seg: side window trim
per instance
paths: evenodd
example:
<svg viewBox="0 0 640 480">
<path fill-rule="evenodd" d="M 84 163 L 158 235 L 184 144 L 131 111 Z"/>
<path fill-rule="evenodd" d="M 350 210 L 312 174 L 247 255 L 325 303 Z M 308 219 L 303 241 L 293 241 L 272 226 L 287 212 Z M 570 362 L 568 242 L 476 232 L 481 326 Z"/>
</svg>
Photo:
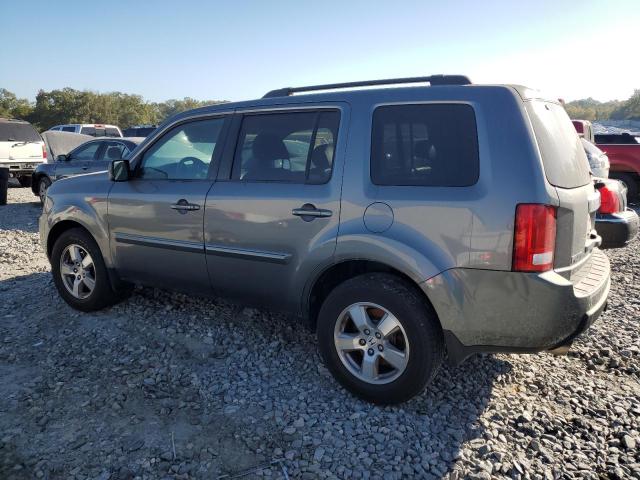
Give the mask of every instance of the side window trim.
<svg viewBox="0 0 640 480">
<path fill-rule="evenodd" d="M 233 112 L 227 112 L 223 113 L 214 113 L 182 119 L 165 127 L 159 135 L 146 145 L 144 149 L 137 153 L 135 157 L 128 160 L 133 163 L 132 174 L 132 180 L 139 181 L 170 181 L 193 182 L 198 182 L 215 180 L 219 168 L 223 160 L 222 155 L 225 150 L 227 138 Z M 217 119 L 222 118 L 224 122 L 212 155 L 213 158 L 219 150 L 222 153 L 218 156 L 221 160 L 217 162 L 210 161 L 207 177 L 202 179 L 167 179 L 157 178 L 151 179 L 138 177 L 144 157 L 149 150 L 175 128 L 182 125 L 195 122 Z"/>
</svg>

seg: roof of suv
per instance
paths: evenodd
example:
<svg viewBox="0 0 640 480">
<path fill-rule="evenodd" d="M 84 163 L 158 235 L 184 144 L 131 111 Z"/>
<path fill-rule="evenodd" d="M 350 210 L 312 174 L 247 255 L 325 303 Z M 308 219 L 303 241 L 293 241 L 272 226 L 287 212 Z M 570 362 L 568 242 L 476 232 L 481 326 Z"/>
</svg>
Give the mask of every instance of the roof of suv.
<svg viewBox="0 0 640 480">
<path fill-rule="evenodd" d="M 480 85 L 474 85 L 467 77 L 460 75 L 436 75 L 431 77 L 416 77 L 401 79 L 378 80 L 337 84 L 321 85 L 309 87 L 285 88 L 270 91 L 260 99 L 223 103 L 201 107 L 177 114 L 174 118 L 178 119 L 194 115 L 227 111 L 231 109 L 238 109 L 256 107 L 286 105 L 317 102 L 348 102 L 366 98 L 387 97 L 395 94 L 399 97 L 409 93 L 432 92 L 450 92 L 452 97 L 462 89 L 481 89 L 485 90 L 508 89 L 515 92 L 522 100 L 541 99 L 555 103 L 560 103 L 557 99 L 525 86 L 504 84 Z M 438 79 L 429 85 L 413 86 L 399 86 L 389 87 L 389 85 L 405 85 L 428 82 L 433 78 Z M 372 86 L 379 88 L 368 88 Z"/>
</svg>

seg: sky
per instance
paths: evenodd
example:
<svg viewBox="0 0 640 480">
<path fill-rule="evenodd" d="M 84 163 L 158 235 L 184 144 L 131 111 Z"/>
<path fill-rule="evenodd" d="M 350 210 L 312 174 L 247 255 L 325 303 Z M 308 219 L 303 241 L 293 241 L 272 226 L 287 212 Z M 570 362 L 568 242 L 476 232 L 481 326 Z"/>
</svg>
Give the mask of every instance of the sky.
<svg viewBox="0 0 640 480">
<path fill-rule="evenodd" d="M 49 90 L 66 87 L 104 92 L 116 91 L 138 94 L 151 101 L 190 97 L 202 100 L 241 100 L 259 97 L 271 89 L 291 86 L 447 73 L 468 75 L 474 83 L 515 83 L 535 88 L 568 101 L 589 96 L 602 101 L 628 98 L 640 84 L 640 0 L 622 0 L 402 1 L 334 1 L 242 0 L 228 1 L 156 0 L 62 1 L 0 0 L 2 23 L 0 31 L 0 86 L 32 101 L 39 89 Z"/>
</svg>

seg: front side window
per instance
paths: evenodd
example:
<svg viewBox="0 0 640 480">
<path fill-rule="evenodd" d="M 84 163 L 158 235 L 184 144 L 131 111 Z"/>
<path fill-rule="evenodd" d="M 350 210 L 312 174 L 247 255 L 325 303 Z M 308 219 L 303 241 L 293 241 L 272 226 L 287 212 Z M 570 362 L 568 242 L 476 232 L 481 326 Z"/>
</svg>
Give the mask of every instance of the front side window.
<svg viewBox="0 0 640 480">
<path fill-rule="evenodd" d="M 374 111 L 373 118 L 371 153 L 371 178 L 374 184 L 381 185 L 414 186 L 469 186 L 476 183 L 479 175 L 479 158 L 475 115 L 471 106 L 460 104 L 429 104 L 427 105 L 399 105 L 379 107 Z"/>
<path fill-rule="evenodd" d="M 224 124 L 225 118 L 216 118 L 190 122 L 176 126 L 163 135 L 155 144 L 144 153 L 138 173 L 139 178 L 151 179 L 190 180 L 204 179 L 208 177 L 209 167 L 213 159 L 216 146 Z"/>
<path fill-rule="evenodd" d="M 100 141 L 96 141 L 80 146 L 74 151 L 70 154 L 70 160 L 79 161 L 93 161 L 100 146 Z"/>
<path fill-rule="evenodd" d="M 335 146 L 340 115 L 338 111 L 277 113 L 250 115 L 244 116 L 236 150 L 233 171 L 233 179 L 248 181 L 271 181 L 291 183 L 311 183 L 318 184 L 325 183 L 330 179 L 333 163 Z"/>
</svg>

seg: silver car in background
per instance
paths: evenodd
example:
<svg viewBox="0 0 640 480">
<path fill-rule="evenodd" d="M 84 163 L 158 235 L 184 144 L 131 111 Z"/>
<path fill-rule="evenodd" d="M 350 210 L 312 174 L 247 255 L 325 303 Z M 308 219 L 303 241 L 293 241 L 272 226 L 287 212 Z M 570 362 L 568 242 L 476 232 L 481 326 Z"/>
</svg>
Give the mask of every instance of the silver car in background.
<svg viewBox="0 0 640 480">
<path fill-rule="evenodd" d="M 601 198 L 593 186 L 582 144 L 561 104 L 525 87 L 506 85 L 472 85 L 465 76 L 438 76 L 278 89 L 257 100 L 210 106 L 178 114 L 158 127 L 126 160 L 113 160 L 109 171 L 60 180 L 48 189 L 40 222 L 41 242 L 51 262 L 53 279 L 62 298 L 84 312 L 107 307 L 124 297 L 134 283 L 180 290 L 196 295 L 220 295 L 292 313 L 316 329 L 319 350 L 328 369 L 350 391 L 373 402 L 398 403 L 418 394 L 436 373 L 446 354 L 453 365 L 478 352 L 513 352 L 564 351 L 605 309 L 610 285 L 609 259 L 598 248 L 602 240 L 593 226 Z M 369 88 L 402 83 L 399 88 Z"/>
</svg>

